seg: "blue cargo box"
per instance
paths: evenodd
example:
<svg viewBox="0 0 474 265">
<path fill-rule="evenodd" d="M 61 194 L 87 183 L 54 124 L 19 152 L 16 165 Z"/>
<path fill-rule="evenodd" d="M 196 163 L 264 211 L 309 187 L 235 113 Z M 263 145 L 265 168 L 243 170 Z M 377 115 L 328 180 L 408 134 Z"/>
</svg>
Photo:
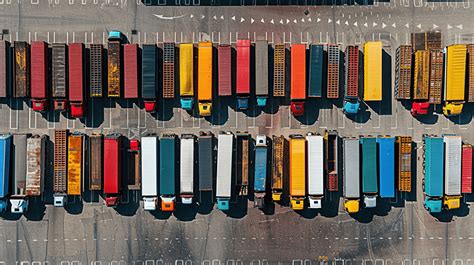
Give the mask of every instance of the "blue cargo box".
<svg viewBox="0 0 474 265">
<path fill-rule="evenodd" d="M 395 198 L 395 138 L 385 137 L 387 138 L 378 138 L 377 141 L 379 144 L 379 172 L 380 198 Z"/>
<path fill-rule="evenodd" d="M 9 188 L 10 168 L 11 143 L 12 137 L 13 136 L 9 135 L 3 135 L 1 136 L 0 137 L 0 198 L 5 198 L 9 193 Z"/>
<path fill-rule="evenodd" d="M 310 52 L 309 63 L 309 82 L 308 97 L 322 97 L 322 87 L 323 75 L 324 51 L 322 45 L 310 45 L 309 52 Z"/>
<path fill-rule="evenodd" d="M 176 142 L 175 137 L 171 136 L 167 136 L 160 139 L 160 177 L 159 175 L 160 183 L 160 195 L 175 195 L 175 162 L 176 164 L 175 158 L 175 154 Z"/>
<path fill-rule="evenodd" d="M 266 188 L 265 189 L 267 170 L 267 148 L 265 147 L 258 147 L 256 148 L 255 159 L 255 174 L 254 187 L 254 191 L 259 192 L 265 192 Z"/>
<path fill-rule="evenodd" d="M 424 190 L 425 194 L 431 197 L 439 197 L 443 196 L 443 184 L 444 162 L 444 145 L 442 137 L 424 137 L 425 151 L 425 164 L 424 169 L 425 173 L 424 178 Z"/>
</svg>

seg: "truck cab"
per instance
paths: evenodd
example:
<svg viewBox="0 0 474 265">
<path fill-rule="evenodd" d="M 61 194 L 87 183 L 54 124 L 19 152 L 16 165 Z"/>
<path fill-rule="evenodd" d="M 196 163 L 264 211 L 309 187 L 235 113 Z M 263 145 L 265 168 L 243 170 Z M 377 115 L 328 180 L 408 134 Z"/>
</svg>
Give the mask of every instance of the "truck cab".
<svg viewBox="0 0 474 265">
<path fill-rule="evenodd" d="M 291 200 L 291 206 L 293 210 L 303 210 L 304 208 L 304 199 L 302 198 L 296 198 L 292 197 Z"/>
<path fill-rule="evenodd" d="M 84 116 L 84 112 L 82 103 L 76 104 L 77 103 L 72 103 L 70 106 L 71 112 L 71 116 L 74 118 L 80 118 Z"/>
<path fill-rule="evenodd" d="M 246 97 L 237 97 L 237 99 L 236 106 L 237 110 L 244 110 L 248 109 L 248 98 Z"/>
<path fill-rule="evenodd" d="M 296 101 L 292 101 L 290 105 L 291 113 L 295 116 L 300 116 L 304 115 L 304 102 Z"/>
<path fill-rule="evenodd" d="M 109 41 L 113 40 L 117 40 L 122 41 L 123 39 L 123 34 L 119 31 L 115 30 L 111 30 L 113 31 L 110 31 L 108 35 L 108 39 Z"/>
<path fill-rule="evenodd" d="M 346 114 L 350 115 L 354 115 L 358 113 L 360 109 L 360 104 L 359 100 L 355 100 L 353 101 L 349 100 L 345 100 L 344 103 L 343 108 L 343 112 Z"/>
<path fill-rule="evenodd" d="M 443 203 L 444 207 L 448 210 L 451 210 L 460 208 L 461 200 L 460 201 L 460 196 L 445 196 L 443 199 Z"/>
<path fill-rule="evenodd" d="M 158 200 L 156 197 L 145 197 L 144 199 L 143 197 L 144 206 L 143 204 L 144 210 L 149 211 L 155 211 L 156 209 L 157 204 Z"/>
<path fill-rule="evenodd" d="M 174 211 L 174 205 L 175 197 L 167 197 L 161 196 L 161 210 L 165 212 L 170 212 Z"/>
<path fill-rule="evenodd" d="M 356 213 L 359 212 L 359 200 L 345 200 L 344 205 L 345 210 L 350 214 Z"/>
<path fill-rule="evenodd" d="M 20 198 L 12 198 L 10 199 L 11 209 L 11 213 L 23 214 L 24 213 L 28 210 L 28 201 L 25 197 L 24 199 Z"/>
<path fill-rule="evenodd" d="M 463 103 L 458 103 L 451 102 L 445 104 L 447 105 L 443 106 L 443 114 L 446 116 L 453 116 L 460 115 L 462 112 L 463 107 Z"/>
<path fill-rule="evenodd" d="M 119 196 L 108 196 L 106 195 L 105 201 L 105 205 L 108 207 L 115 207 L 119 205 L 120 201 L 120 200 Z"/>
<path fill-rule="evenodd" d="M 181 108 L 185 110 L 192 110 L 193 108 L 193 104 L 194 102 L 192 97 L 190 98 L 183 98 L 183 96 L 180 100 Z"/>
<path fill-rule="evenodd" d="M 265 96 L 257 96 L 257 106 L 260 107 L 265 107 L 267 103 L 267 97 Z"/>
<path fill-rule="evenodd" d="M 364 195 L 364 203 L 366 208 L 375 208 L 376 206 L 376 199 L 377 199 L 376 195 Z"/>
<path fill-rule="evenodd" d="M 310 196 L 308 197 L 309 205 L 308 207 L 311 209 L 321 209 L 322 207 L 322 199 L 319 197 L 314 196 Z"/>
<path fill-rule="evenodd" d="M 412 116 L 427 115 L 429 110 L 430 103 L 428 102 L 413 102 L 412 105 L 411 112 Z"/>
<path fill-rule="evenodd" d="M 211 113 L 212 103 L 199 102 L 198 106 L 199 108 L 199 115 L 202 116 L 211 116 Z"/>
<path fill-rule="evenodd" d="M 154 100 L 146 100 L 144 101 L 145 111 L 149 113 L 154 113 L 156 110 L 156 101 Z"/>
<path fill-rule="evenodd" d="M 53 203 L 55 207 L 64 207 L 65 203 L 66 205 L 66 200 L 67 198 L 65 194 L 54 194 L 53 199 Z"/>
<path fill-rule="evenodd" d="M 433 199 L 427 197 L 426 199 L 425 197 L 424 206 L 426 210 L 428 210 L 429 213 L 440 213 L 442 209 L 442 202 L 441 200 Z"/>
<path fill-rule="evenodd" d="M 227 198 L 217 198 L 217 207 L 218 209 L 223 211 L 228 210 L 229 210 L 230 206 L 229 205 L 229 199 Z"/>
<path fill-rule="evenodd" d="M 47 100 L 45 99 L 33 99 L 32 102 L 32 107 L 34 111 L 42 112 L 46 111 L 46 106 Z"/>
</svg>

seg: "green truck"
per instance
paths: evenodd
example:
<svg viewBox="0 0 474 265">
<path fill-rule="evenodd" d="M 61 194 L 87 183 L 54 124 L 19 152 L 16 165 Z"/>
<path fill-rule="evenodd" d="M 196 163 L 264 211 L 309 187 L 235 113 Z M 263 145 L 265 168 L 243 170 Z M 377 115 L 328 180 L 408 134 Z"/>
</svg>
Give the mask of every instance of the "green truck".
<svg viewBox="0 0 474 265">
<path fill-rule="evenodd" d="M 364 197 L 364 203 L 366 208 L 372 208 L 376 207 L 376 200 L 378 191 L 377 180 L 377 149 L 376 138 L 372 136 L 360 136 L 360 141 L 362 153 L 362 190 Z"/>
</svg>

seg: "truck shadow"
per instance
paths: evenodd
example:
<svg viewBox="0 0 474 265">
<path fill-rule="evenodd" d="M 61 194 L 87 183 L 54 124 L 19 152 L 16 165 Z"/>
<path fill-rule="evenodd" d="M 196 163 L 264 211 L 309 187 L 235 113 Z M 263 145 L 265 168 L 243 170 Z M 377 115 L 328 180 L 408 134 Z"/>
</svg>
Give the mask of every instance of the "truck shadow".
<svg viewBox="0 0 474 265">
<path fill-rule="evenodd" d="M 66 204 L 64 206 L 65 211 L 69 214 L 74 215 L 78 215 L 82 213 L 84 205 L 81 199 L 76 198 L 76 196 L 73 197 L 69 196 L 68 195 Z"/>
<path fill-rule="evenodd" d="M 213 196 L 212 192 L 201 192 L 203 191 L 199 192 L 199 201 L 197 211 L 200 214 L 207 215 L 211 213 L 214 208 L 214 203 Z"/>
<path fill-rule="evenodd" d="M 41 197 L 30 197 L 29 199 L 29 203 L 28 210 L 24 215 L 28 220 L 33 221 L 40 221 L 44 218 L 46 208 L 45 204 L 41 199 Z"/>
<path fill-rule="evenodd" d="M 214 100 L 213 107 L 212 115 L 210 117 L 206 117 L 206 120 L 210 122 L 213 125 L 224 125 L 229 119 L 228 109 L 233 103 L 233 97 L 223 96 L 222 97 L 218 97 L 218 99 Z"/>
<path fill-rule="evenodd" d="M 190 221 L 194 220 L 198 212 L 198 210 L 199 206 L 195 204 L 187 205 L 185 205 L 181 203 L 177 203 L 176 206 L 175 210 L 172 214 L 180 221 Z"/>
<path fill-rule="evenodd" d="M 178 96 L 173 99 L 162 99 L 164 98 L 157 99 L 157 109 L 155 113 L 153 115 L 157 120 L 164 121 L 170 121 L 173 117 L 173 109 L 175 106 L 179 106 L 179 102 L 176 105 L 176 101 L 180 101 L 179 100 Z"/>
<path fill-rule="evenodd" d="M 465 125 L 469 124 L 472 120 L 473 110 L 474 112 L 474 106 L 471 104 L 464 104 L 462 113 L 460 114 L 461 115 L 448 117 L 449 120 L 458 125 Z"/>
<path fill-rule="evenodd" d="M 228 211 L 224 211 L 228 217 L 239 219 L 243 218 L 247 215 L 248 207 L 248 201 L 246 196 L 237 196 L 236 199 L 235 203 L 231 203 L 230 205 L 230 209 Z"/>
</svg>

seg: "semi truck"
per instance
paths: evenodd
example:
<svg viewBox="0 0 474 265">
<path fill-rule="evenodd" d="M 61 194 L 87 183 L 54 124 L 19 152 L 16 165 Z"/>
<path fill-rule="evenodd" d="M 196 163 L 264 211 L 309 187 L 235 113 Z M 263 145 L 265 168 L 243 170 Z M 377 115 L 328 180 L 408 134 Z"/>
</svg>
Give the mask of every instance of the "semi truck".
<svg viewBox="0 0 474 265">
<path fill-rule="evenodd" d="M 268 59 L 268 42 L 265 40 L 257 40 L 255 44 L 255 59 L 256 67 L 255 74 L 256 98 L 258 107 L 265 107 L 266 105 L 269 91 L 268 86 L 268 66 L 269 68 Z"/>
<path fill-rule="evenodd" d="M 430 66 L 429 89 L 429 104 L 441 104 L 442 102 L 441 94 L 443 85 L 443 73 L 444 59 L 444 55 L 442 50 L 430 50 Z"/>
<path fill-rule="evenodd" d="M 443 155 L 444 151 L 443 138 L 435 135 L 423 135 L 423 146 L 424 156 L 423 167 L 424 177 L 423 181 L 424 203 L 424 207 L 431 213 L 440 213 L 442 209 L 443 197 L 443 185 L 444 163 Z"/>
<path fill-rule="evenodd" d="M 27 42 L 23 41 L 14 41 L 14 65 L 13 69 L 14 73 L 13 92 L 13 97 L 16 98 L 28 97 L 30 94 L 30 46 Z"/>
<path fill-rule="evenodd" d="M 313 98 L 322 98 L 322 92 L 324 69 L 324 45 L 319 45 L 311 44 L 309 47 L 309 76 L 308 93 L 308 97 Z"/>
<path fill-rule="evenodd" d="M 141 161 L 141 172 L 142 194 L 143 204 L 144 210 L 149 211 L 155 211 L 157 207 L 158 203 L 158 164 L 157 166 L 158 160 L 158 141 L 157 136 L 151 135 L 147 136 L 143 136 L 141 139 L 142 144 Z"/>
<path fill-rule="evenodd" d="M 54 132 L 54 153 L 53 176 L 53 190 L 54 206 L 58 207 L 62 207 L 65 205 L 67 196 L 67 141 L 68 131 L 62 129 L 58 130 L 57 128 Z"/>
<path fill-rule="evenodd" d="M 359 86 L 359 67 L 360 69 L 359 60 L 359 47 L 356 45 L 350 45 L 346 47 L 345 76 L 346 74 L 345 82 L 344 99 L 343 112 L 350 115 L 357 114 L 360 109 Z"/>
<path fill-rule="evenodd" d="M 236 106 L 237 110 L 244 110 L 248 109 L 250 93 L 250 54 L 251 46 L 250 39 L 238 39 L 236 45 L 237 54 L 236 79 L 236 95 L 237 99 Z"/>
<path fill-rule="evenodd" d="M 400 45 L 396 51 L 395 76 L 395 90 L 394 88 L 395 95 L 396 100 L 407 100 L 411 99 L 411 81 L 412 59 L 412 45 Z"/>
<path fill-rule="evenodd" d="M 82 133 L 74 132 L 68 136 L 68 146 L 67 155 L 68 159 L 67 166 L 67 196 L 81 196 L 83 189 L 83 177 L 84 161 L 83 162 L 84 153 L 85 137 Z"/>
<path fill-rule="evenodd" d="M 429 72 L 430 62 L 429 64 L 430 56 L 430 52 L 426 50 L 419 50 L 415 52 L 414 74 L 413 87 L 413 100 L 412 104 L 411 113 L 413 116 L 424 115 L 428 114 L 429 104 Z"/>
<path fill-rule="evenodd" d="M 444 73 L 444 98 L 445 104 L 443 107 L 443 114 L 446 116 L 453 116 L 461 114 L 465 98 L 465 89 L 467 49 L 466 50 L 466 45 L 460 44 L 454 44 L 446 47 L 445 56 L 446 63 Z"/>
<path fill-rule="evenodd" d="M 339 45 L 335 44 L 327 44 L 327 54 L 328 58 L 327 67 L 327 93 L 326 95 L 328 99 L 335 99 L 339 98 L 339 70 L 340 54 Z"/>
<path fill-rule="evenodd" d="M 181 202 L 184 204 L 192 204 L 194 195 L 194 171 L 195 163 L 194 156 L 195 152 L 194 148 L 195 144 L 195 136 L 192 134 L 182 134 L 180 141 L 180 192 Z"/>
<path fill-rule="evenodd" d="M 175 189 L 176 167 L 175 169 L 176 159 L 176 135 L 172 134 L 163 134 L 160 140 L 160 186 L 161 210 L 166 212 L 170 212 L 174 211 L 176 194 Z"/>
<path fill-rule="evenodd" d="M 343 138 L 343 185 L 344 207 L 349 214 L 353 214 L 359 212 L 360 206 L 360 161 L 359 140 L 355 138 Z"/>
<path fill-rule="evenodd" d="M 129 147 L 127 150 L 127 160 L 128 164 L 127 185 L 128 190 L 141 190 L 141 186 L 140 157 L 140 141 L 137 139 L 129 139 Z"/>
<path fill-rule="evenodd" d="M 273 136 L 272 141 L 272 173 L 271 171 L 272 177 L 271 182 L 272 196 L 272 200 L 276 202 L 280 201 L 282 196 L 283 190 L 284 167 L 285 163 L 285 145 L 286 141 L 284 136 Z"/>
<path fill-rule="evenodd" d="M 8 203 L 8 197 L 10 193 L 9 190 L 10 184 L 11 162 L 11 157 L 12 135 L 0 135 L 0 212 L 4 212 L 7 211 Z"/>
<path fill-rule="evenodd" d="M 194 48 L 192 43 L 180 43 L 179 46 L 179 50 L 180 82 L 180 104 L 182 109 L 188 110 L 192 110 L 193 106 L 194 98 L 194 58 L 194 54 L 193 50 Z"/>
<path fill-rule="evenodd" d="M 156 111 L 157 85 L 157 74 L 158 72 L 156 67 L 157 63 L 157 52 L 155 44 L 144 44 L 142 47 L 142 84 L 141 95 L 144 101 L 145 108 L 146 112 L 152 113 Z"/>
<path fill-rule="evenodd" d="M 53 106 L 54 110 L 61 111 L 66 111 L 67 107 L 67 92 L 68 62 L 68 56 L 67 52 L 68 48 L 66 44 L 62 43 L 53 43 L 52 46 L 52 71 L 51 75 L 52 85 L 51 89 L 53 101 Z"/>
<path fill-rule="evenodd" d="M 198 167 L 199 187 L 200 196 L 203 193 L 212 193 L 213 189 L 214 169 L 213 146 L 213 134 L 209 132 L 200 132 L 198 140 Z"/>
<path fill-rule="evenodd" d="M 398 191 L 403 192 L 411 192 L 412 172 L 411 168 L 412 144 L 412 137 L 408 136 L 397 136 L 396 139 L 397 156 L 396 161 L 397 161 L 398 179 Z"/>
<path fill-rule="evenodd" d="M 138 82 L 139 78 L 139 58 L 138 60 L 139 52 L 139 48 L 137 44 L 123 44 L 124 64 L 124 98 L 129 99 L 134 99 L 138 98 L 139 94 Z"/>
<path fill-rule="evenodd" d="M 34 111 L 42 112 L 46 110 L 47 106 L 48 93 L 49 89 L 47 89 L 48 83 L 49 60 L 48 51 L 48 44 L 43 41 L 34 41 L 31 45 L 31 97 L 32 107 Z"/>
<path fill-rule="evenodd" d="M 239 192 L 239 196 L 248 196 L 249 170 L 249 155 L 250 135 L 246 132 L 237 132 L 236 137 L 237 138 L 236 145 L 237 166 L 236 168 L 237 174 L 236 178 L 237 182 L 237 188 Z"/>
<path fill-rule="evenodd" d="M 378 163 L 380 194 L 379 194 L 381 198 L 395 198 L 395 138 L 389 136 L 377 137 L 378 149 Z"/>
<path fill-rule="evenodd" d="M 306 143 L 305 139 L 302 135 L 296 134 L 290 135 L 289 146 L 290 158 L 289 156 L 290 174 L 290 198 L 291 206 L 293 210 L 304 210 L 304 202 L 306 195 L 306 182 L 305 178 L 306 172 Z"/>
<path fill-rule="evenodd" d="M 107 57 L 108 61 L 107 67 L 108 73 L 107 77 L 108 85 L 108 97 L 120 97 L 121 81 L 121 33 L 114 31 L 109 32 L 108 41 Z"/>
<path fill-rule="evenodd" d="M 333 192 L 338 191 L 339 184 L 338 181 L 339 176 L 338 175 L 338 155 L 339 139 L 338 135 L 336 131 L 327 131 L 325 134 L 325 159 L 326 163 L 325 166 L 327 177 L 327 190 Z"/>
<path fill-rule="evenodd" d="M 323 136 L 318 135 L 314 135 L 310 133 L 306 136 L 307 148 L 307 179 L 308 191 L 309 209 L 318 209 L 322 208 L 322 199 L 324 195 L 324 140 Z"/>
<path fill-rule="evenodd" d="M 45 169 L 46 161 L 46 135 L 34 135 L 27 139 L 27 158 L 26 181 L 26 194 L 28 197 L 35 196 L 41 196 L 44 191 L 45 175 L 46 167 Z"/>
<path fill-rule="evenodd" d="M 233 134 L 229 133 L 222 133 L 218 135 L 217 165 L 216 185 L 216 190 L 217 206 L 219 210 L 229 210 L 229 206 L 230 202 L 232 185 L 231 184 L 233 168 L 233 146 L 234 138 Z"/>
<path fill-rule="evenodd" d="M 218 73 L 218 96 L 232 96 L 232 49 L 231 45 L 227 44 L 222 44 L 218 46 L 218 66 L 219 64 Z"/>
<path fill-rule="evenodd" d="M 473 160 L 472 158 L 473 154 L 472 149 L 473 149 L 471 144 L 463 144 L 462 149 L 462 181 L 461 192 L 467 194 L 473 193 L 472 192 L 472 172 L 473 174 L 472 168 Z"/>
<path fill-rule="evenodd" d="M 26 193 L 26 187 L 27 157 L 27 138 L 30 136 L 26 134 L 13 134 L 13 164 L 12 181 L 13 179 L 10 199 L 11 209 L 11 213 L 15 213 L 22 214 L 28 211 L 29 202 Z"/>
<path fill-rule="evenodd" d="M 175 75 L 174 71 L 175 65 L 175 43 L 165 42 L 163 45 L 163 76 L 162 74 L 163 80 L 163 99 L 173 99 L 174 97 L 175 79 L 174 81 Z"/>
<path fill-rule="evenodd" d="M 89 166 L 89 190 L 94 191 L 98 191 L 102 190 L 103 166 L 104 161 L 103 158 L 103 135 L 100 133 L 92 133 L 89 137 L 88 142 Z"/>
<path fill-rule="evenodd" d="M 461 198 L 461 181 L 462 153 L 462 140 L 460 136 L 450 135 L 443 135 L 444 149 L 445 147 L 444 158 L 445 165 L 444 170 L 444 190 L 443 205 L 447 210 L 456 209 L 460 208 Z"/>
<path fill-rule="evenodd" d="M 273 65 L 274 69 L 273 80 L 273 97 L 285 97 L 286 93 L 285 94 L 286 86 L 286 51 L 285 44 L 275 44 L 274 49 L 274 61 Z"/>
<path fill-rule="evenodd" d="M 267 152 L 268 154 L 267 145 L 267 139 L 265 135 L 256 135 L 255 151 L 254 172 L 254 207 L 259 208 L 263 208 L 265 205 L 266 188 L 267 170 Z"/>
<path fill-rule="evenodd" d="M 302 116 L 304 113 L 304 107 L 306 96 L 306 48 L 305 44 L 291 44 L 291 84 L 290 101 L 291 99 L 290 107 L 291 111 L 294 116 Z"/>
<path fill-rule="evenodd" d="M 372 208 L 376 207 L 376 200 L 378 191 L 377 180 L 377 153 L 376 138 L 372 136 L 362 136 L 360 138 L 362 158 L 362 190 L 364 197 L 364 204 L 366 208 Z"/>
<path fill-rule="evenodd" d="M 7 97 L 11 93 L 9 93 L 11 81 L 11 73 L 12 67 L 10 63 L 11 58 L 10 53 L 10 44 L 8 41 L 4 40 L 0 40 L 0 97 L 3 98 Z"/>
<path fill-rule="evenodd" d="M 382 42 L 378 41 L 372 41 L 364 43 L 364 101 L 382 101 Z"/>
<path fill-rule="evenodd" d="M 198 45 L 198 107 L 200 116 L 210 116 L 212 109 L 212 86 L 213 80 L 212 57 L 212 42 L 200 42 Z"/>
<path fill-rule="evenodd" d="M 122 175 L 122 138 L 121 134 L 117 133 L 112 133 L 104 136 L 104 161 L 108 161 L 104 165 L 104 176 L 103 191 L 105 199 L 105 205 L 108 207 L 116 207 L 120 203 L 122 188 L 122 183 L 121 179 Z"/>
<path fill-rule="evenodd" d="M 68 62 L 69 78 L 68 84 L 69 92 L 68 94 L 70 105 L 71 116 L 74 118 L 80 118 L 84 116 L 85 109 L 84 86 L 84 45 L 81 43 L 71 43 L 69 45 L 68 52 L 69 58 Z"/>
<path fill-rule="evenodd" d="M 103 44 L 90 44 L 89 67 L 90 67 L 89 74 L 90 78 L 90 82 L 89 93 L 90 97 L 103 97 L 103 68 L 104 70 L 103 61 Z"/>
</svg>

